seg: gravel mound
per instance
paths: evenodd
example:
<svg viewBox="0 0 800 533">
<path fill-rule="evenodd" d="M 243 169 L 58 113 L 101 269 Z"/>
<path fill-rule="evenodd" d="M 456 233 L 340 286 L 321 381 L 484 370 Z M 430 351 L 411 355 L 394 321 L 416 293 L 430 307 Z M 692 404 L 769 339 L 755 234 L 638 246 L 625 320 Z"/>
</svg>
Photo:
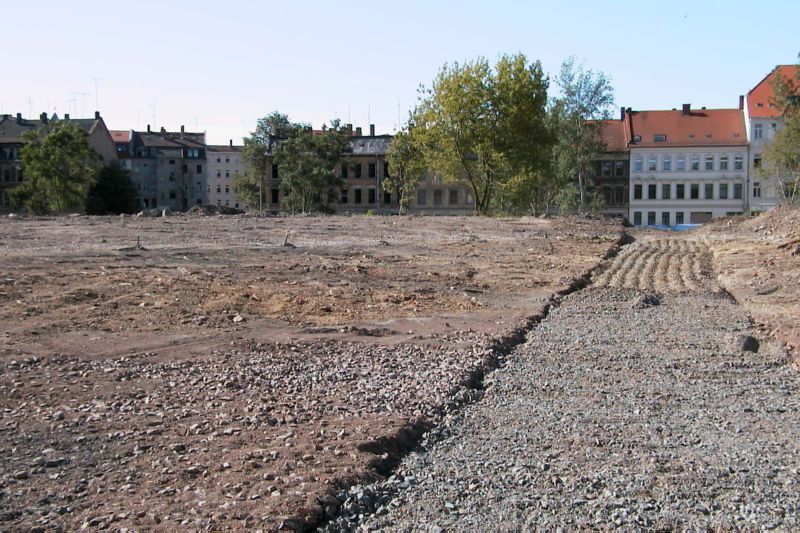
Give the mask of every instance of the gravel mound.
<svg viewBox="0 0 800 533">
<path fill-rule="evenodd" d="M 604 287 L 587 289 L 566 298 L 512 355 L 507 366 L 489 376 L 483 400 L 469 407 L 446 429 L 440 442 L 407 457 L 390 480 L 379 486 L 355 488 L 347 496 L 351 505 L 329 531 L 356 528 L 359 512 L 377 509 L 361 526 L 366 530 L 405 531 L 500 531 L 604 528 L 707 529 L 796 529 L 800 524 L 797 461 L 800 445 L 800 385 L 785 353 L 774 344 L 764 344 L 758 353 L 741 351 L 734 340 L 751 331 L 748 315 L 730 299 L 720 293 L 664 294 L 656 307 L 634 305 L 643 296 L 639 290 Z"/>
</svg>

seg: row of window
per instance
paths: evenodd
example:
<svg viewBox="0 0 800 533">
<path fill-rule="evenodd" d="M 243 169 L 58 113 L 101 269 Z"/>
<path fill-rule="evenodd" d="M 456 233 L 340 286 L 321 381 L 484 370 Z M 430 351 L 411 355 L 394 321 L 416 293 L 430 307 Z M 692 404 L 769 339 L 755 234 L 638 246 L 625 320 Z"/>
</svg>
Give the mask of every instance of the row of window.
<svg viewBox="0 0 800 533">
<path fill-rule="evenodd" d="M 595 162 L 595 175 L 599 177 L 626 177 L 626 167 L 628 163 L 626 160 L 604 160 Z"/>
<path fill-rule="evenodd" d="M 759 123 L 753 124 L 753 139 L 763 139 L 764 135 L 764 129 L 763 124 Z M 771 125 L 771 137 L 774 137 L 775 133 L 776 133 L 779 125 L 774 121 Z"/>
<path fill-rule="evenodd" d="M 448 196 L 448 206 L 459 206 L 459 190 L 451 188 L 447 190 Z M 432 206 L 444 206 L 443 201 L 444 191 L 441 189 L 434 189 L 432 192 Z M 416 204 L 419 206 L 428 206 L 428 189 L 419 189 L 417 192 L 417 200 Z M 471 194 L 465 193 L 464 204 L 469 205 L 474 204 L 474 200 Z"/>
<path fill-rule="evenodd" d="M 689 216 L 687 221 L 686 213 L 681 211 L 675 212 L 674 214 L 668 211 L 662 211 L 659 218 L 657 211 L 646 211 L 647 220 L 646 225 L 653 226 L 659 224 L 664 226 L 681 225 L 688 222 L 694 224 L 708 222 L 713 218 L 713 212 L 689 212 Z M 637 226 L 643 225 L 643 212 L 639 211 L 633 211 L 633 224 Z M 741 215 L 741 212 L 727 212 L 725 216 L 736 216 Z"/>
<path fill-rule="evenodd" d="M 722 155 L 718 157 L 711 155 L 706 155 L 702 157 L 698 154 L 688 156 L 684 155 L 680 155 L 674 156 L 670 154 L 660 155 L 660 168 L 659 165 L 659 158 L 655 155 L 651 155 L 646 158 L 646 168 L 645 165 L 645 159 L 641 154 L 634 157 L 634 172 L 643 172 L 645 168 L 650 172 L 655 172 L 660 170 L 662 172 L 669 172 L 673 171 L 680 172 L 688 170 L 693 171 L 712 171 L 717 170 L 722 171 L 726 171 L 730 170 L 730 157 L 727 155 Z M 733 156 L 733 170 L 742 171 L 743 167 L 744 156 L 740 153 Z"/>
<path fill-rule="evenodd" d="M 7 167 L 3 169 L 3 182 L 10 183 L 19 182 L 23 182 L 23 175 L 22 170 L 12 166 L 13 167 Z"/>
<path fill-rule="evenodd" d="M 633 200 L 669 200 L 673 199 L 680 200 L 686 199 L 697 200 L 701 199 L 701 191 L 703 192 L 702 199 L 708 200 L 717 199 L 723 200 L 731 199 L 742 199 L 743 193 L 743 185 L 739 183 L 730 184 L 726 183 L 708 183 L 702 184 L 694 183 L 688 184 L 688 191 L 686 184 L 680 183 L 676 184 L 666 183 L 659 185 L 650 183 L 646 187 L 642 184 L 634 184 L 633 189 Z M 760 183 L 754 183 L 754 197 L 757 191 L 760 198 Z"/>
<path fill-rule="evenodd" d="M 228 156 L 224 157 L 224 163 L 230 163 L 232 159 Z M 216 161 L 217 163 L 221 163 L 223 158 L 217 156 Z M 239 162 L 239 158 L 234 158 L 233 161 L 236 164 L 240 163 Z"/>
<path fill-rule="evenodd" d="M 230 178 L 231 174 L 230 170 L 226 169 L 224 172 L 224 177 L 229 178 Z M 218 169 L 216 172 L 216 177 L 221 178 L 222 176 L 222 171 Z M 235 174 L 239 174 L 239 169 L 234 169 L 233 173 Z"/>
<path fill-rule="evenodd" d="M 218 194 L 222 194 L 222 188 L 219 184 L 216 187 L 216 193 Z M 230 188 L 227 184 L 224 187 L 224 193 L 226 194 L 230 194 Z M 207 186 L 207 193 L 211 193 L 212 189 L 211 185 Z"/>
</svg>

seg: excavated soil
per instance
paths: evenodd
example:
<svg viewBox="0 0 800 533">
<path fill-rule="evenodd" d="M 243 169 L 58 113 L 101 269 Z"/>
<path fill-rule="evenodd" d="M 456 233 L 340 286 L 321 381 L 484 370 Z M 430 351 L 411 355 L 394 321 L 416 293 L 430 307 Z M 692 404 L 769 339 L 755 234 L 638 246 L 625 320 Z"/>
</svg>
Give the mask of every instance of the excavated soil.
<svg viewBox="0 0 800 533">
<path fill-rule="evenodd" d="M 575 285 L 617 245 L 622 229 L 614 223 L 595 219 L 528 219 L 353 217 L 295 217 L 277 218 L 180 216 L 163 218 L 6 218 L 0 221 L 0 530 L 174 530 L 305 529 L 339 513 L 338 491 L 387 471 L 434 421 L 471 398 L 473 383 L 498 364 L 504 346 L 540 316 L 554 294 Z"/>
</svg>

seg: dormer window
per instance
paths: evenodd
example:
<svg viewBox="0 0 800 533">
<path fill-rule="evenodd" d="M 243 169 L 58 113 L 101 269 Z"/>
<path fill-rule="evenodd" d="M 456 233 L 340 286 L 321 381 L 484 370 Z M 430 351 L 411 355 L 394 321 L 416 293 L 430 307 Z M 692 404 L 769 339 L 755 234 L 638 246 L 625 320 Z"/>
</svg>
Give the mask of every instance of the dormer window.
<svg viewBox="0 0 800 533">
<path fill-rule="evenodd" d="M 666 142 L 666 134 L 654 134 L 654 142 Z"/>
<path fill-rule="evenodd" d="M 639 135 L 634 135 L 633 138 L 633 142 L 636 143 L 641 142 L 641 136 Z"/>
<path fill-rule="evenodd" d="M 756 105 L 757 108 L 763 108 L 763 103 L 759 102 Z"/>
</svg>

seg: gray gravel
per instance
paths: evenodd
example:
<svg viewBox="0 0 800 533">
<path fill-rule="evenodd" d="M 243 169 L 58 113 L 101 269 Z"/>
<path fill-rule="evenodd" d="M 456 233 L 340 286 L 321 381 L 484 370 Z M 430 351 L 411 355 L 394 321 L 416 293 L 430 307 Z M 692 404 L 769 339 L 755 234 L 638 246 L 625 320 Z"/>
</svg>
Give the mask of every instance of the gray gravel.
<svg viewBox="0 0 800 533">
<path fill-rule="evenodd" d="M 749 319 L 741 308 L 722 293 L 658 294 L 658 305 L 642 305 L 642 290 L 615 288 L 590 288 L 566 298 L 529 336 L 503 368 L 489 376 L 484 397 L 438 429 L 443 437 L 407 457 L 388 482 L 343 493 L 343 516 L 327 527 L 329 531 L 353 529 L 400 531 L 513 531 L 543 528 L 704 529 L 795 529 L 800 526 L 797 458 L 800 454 L 800 384 L 782 348 L 763 339 L 758 353 L 742 351 L 742 336 L 752 334 Z"/>
</svg>

